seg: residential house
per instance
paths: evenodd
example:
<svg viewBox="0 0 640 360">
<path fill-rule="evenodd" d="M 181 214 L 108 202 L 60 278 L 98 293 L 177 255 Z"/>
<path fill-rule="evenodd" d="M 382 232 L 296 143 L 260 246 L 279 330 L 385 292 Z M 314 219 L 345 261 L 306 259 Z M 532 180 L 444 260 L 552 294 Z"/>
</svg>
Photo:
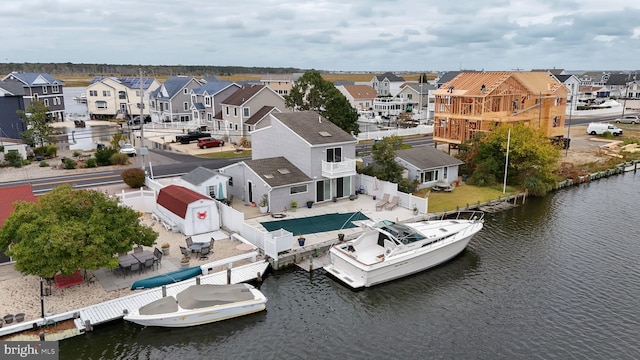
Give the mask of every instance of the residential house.
<svg viewBox="0 0 640 360">
<path fill-rule="evenodd" d="M 257 130 L 252 133 L 252 160 L 237 163 L 220 169 L 221 173 L 230 177 L 229 191 L 234 197 L 243 199 L 246 203 L 255 202 L 266 193 L 271 211 L 279 211 L 290 208 L 291 201 L 295 201 L 301 206 L 307 202 L 323 202 L 347 197 L 355 193 L 354 176 L 356 176 L 355 159 L 355 147 L 358 140 L 314 111 L 275 113 L 270 114 L 269 126 Z M 286 139 L 286 146 L 281 142 L 273 139 Z"/>
<path fill-rule="evenodd" d="M 436 88 L 438 89 L 443 85 L 448 82 L 452 80 L 462 72 L 463 71 L 450 71 L 442 73 L 441 73 L 439 77 L 435 80 L 436 84 Z"/>
<path fill-rule="evenodd" d="M 0 188 L 0 197 L 3 201 L 0 201 L 0 226 L 1 228 L 7 219 L 13 212 L 14 209 L 13 204 L 18 201 L 33 202 L 33 203 L 37 202 L 37 198 L 33 193 L 31 184 L 25 184 L 23 185 L 19 185 Z M 11 260 L 4 252 L 0 250 L 0 264 L 11 262 Z"/>
<path fill-rule="evenodd" d="M 149 101 L 150 93 L 160 87 L 160 83 L 154 78 L 120 77 L 94 77 L 90 84 L 86 90 L 88 111 L 91 119 L 122 118 L 130 119 L 135 116 L 140 116 L 141 91 L 142 89 L 142 113 L 143 117 L 150 116 Z"/>
<path fill-rule="evenodd" d="M 0 81 L 0 138 L 4 137 L 14 139 L 19 139 L 21 138 L 20 134 L 27 130 L 26 125 L 22 120 L 16 111 L 25 111 L 24 94 L 25 96 L 24 88 L 21 84 L 11 81 Z"/>
<path fill-rule="evenodd" d="M 459 166 L 464 163 L 460 160 L 455 158 L 438 149 L 431 146 L 418 146 L 408 149 L 404 149 L 396 151 L 396 162 L 403 166 L 407 171 L 407 179 L 410 181 L 416 180 L 418 183 L 418 189 L 431 187 L 438 181 L 445 181 L 450 184 L 458 179 L 459 173 Z"/>
<path fill-rule="evenodd" d="M 371 85 L 376 91 L 379 96 L 394 96 L 400 91 L 400 87 L 405 81 L 405 79 L 390 72 L 388 72 L 381 75 L 375 75 L 371 81 Z"/>
<path fill-rule="evenodd" d="M 222 111 L 218 120 L 221 120 L 225 130 L 225 135 L 229 142 L 234 142 L 240 139 L 249 137 L 251 132 L 256 129 L 256 123 L 246 123 L 253 115 L 257 113 L 264 107 L 269 106 L 277 109 L 281 111 L 285 109 L 285 100 L 273 90 L 265 85 L 253 84 L 243 86 L 227 98 L 221 101 Z M 265 127 L 268 124 L 262 123 Z"/>
<path fill-rule="evenodd" d="M 4 161 L 5 155 L 12 152 L 16 152 L 20 155 L 22 159 L 27 159 L 29 152 L 29 148 L 28 144 L 24 144 L 21 140 L 13 138 L 0 137 L 0 162 Z"/>
<path fill-rule="evenodd" d="M 373 101 L 378 95 L 376 91 L 371 86 L 367 85 L 339 85 L 335 87 L 347 98 L 347 99 L 352 107 L 358 111 L 362 111 L 371 110 L 373 107 Z"/>
<path fill-rule="evenodd" d="M 159 123 L 167 123 L 178 124 L 187 129 L 195 129 L 199 127 L 198 121 L 193 121 L 193 113 L 191 103 L 191 97 L 192 91 L 202 86 L 201 82 L 191 77 L 183 76 L 169 77 L 160 87 L 150 93 L 150 112 L 152 122 Z"/>
<path fill-rule="evenodd" d="M 574 75 L 561 74 L 557 75 L 552 76 L 566 87 L 568 91 L 567 98 L 567 111 L 570 113 L 576 110 L 578 105 L 578 101 L 580 89 L 580 81 L 578 77 Z"/>
<path fill-rule="evenodd" d="M 564 130 L 567 89 L 554 78 L 543 72 L 477 72 L 467 73 L 463 72 L 434 92 L 436 98 L 434 119 L 434 133 L 433 138 L 435 142 L 447 143 L 453 148 L 465 141 L 473 138 L 476 133 L 490 131 L 499 124 L 524 123 L 529 126 L 543 130 L 549 138 L 563 138 Z"/>
<path fill-rule="evenodd" d="M 224 127 L 220 118 L 216 119 L 216 114 L 220 115 L 222 108 L 221 101 L 225 99 L 235 92 L 240 89 L 240 86 L 230 81 L 213 81 L 211 79 L 199 87 L 191 91 L 191 108 L 194 121 L 197 122 L 199 127 L 206 126 L 207 129 L 216 133 L 222 133 Z"/>
<path fill-rule="evenodd" d="M 622 73 L 618 74 L 611 74 L 607 80 L 605 85 L 610 92 L 610 97 L 621 98 L 626 98 L 629 93 L 629 88 L 632 83 L 636 80 L 636 74 L 626 73 Z"/>
<path fill-rule="evenodd" d="M 605 86 L 608 79 L 611 74 L 611 72 L 594 71 L 590 71 L 576 76 L 580 79 L 581 86 Z"/>
<path fill-rule="evenodd" d="M 213 199 L 217 199 L 219 200 L 227 198 L 227 186 L 229 178 L 228 176 L 222 174 L 218 171 L 200 166 L 177 179 L 175 184 L 192 190 L 196 192 L 207 196 Z"/>
<path fill-rule="evenodd" d="M 436 89 L 435 85 L 424 83 L 407 82 L 401 86 L 401 90 L 396 97 L 405 100 L 409 107 L 405 110 L 414 112 L 419 120 L 433 119 L 435 97 L 433 94 Z"/>
<path fill-rule="evenodd" d="M 64 83 L 57 79 L 46 73 L 31 73 L 13 72 L 1 79 L 4 81 L 13 81 L 22 84 L 25 93 L 24 98 L 24 104 L 27 109 L 30 105 L 31 101 L 42 101 L 44 106 L 48 108 L 47 116 L 50 121 L 64 121 L 65 117 L 65 109 L 63 93 L 63 89 Z"/>
<path fill-rule="evenodd" d="M 610 93 L 608 88 L 604 86 L 584 86 L 580 85 L 578 92 L 578 103 L 594 104 L 599 104 L 605 101 L 609 98 Z"/>
<path fill-rule="evenodd" d="M 292 74 L 266 74 L 260 79 L 260 83 L 270 88 L 275 92 L 281 96 L 288 95 L 291 91 L 293 84 L 294 80 Z"/>
</svg>

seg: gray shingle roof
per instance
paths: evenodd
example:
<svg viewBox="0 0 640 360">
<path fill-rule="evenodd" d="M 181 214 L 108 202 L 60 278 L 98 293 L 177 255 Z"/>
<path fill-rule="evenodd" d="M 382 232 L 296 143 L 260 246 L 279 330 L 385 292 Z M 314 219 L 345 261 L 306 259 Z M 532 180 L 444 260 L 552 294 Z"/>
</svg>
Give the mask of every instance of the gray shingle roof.
<svg viewBox="0 0 640 360">
<path fill-rule="evenodd" d="M 272 188 L 304 183 L 313 181 L 299 169 L 285 158 L 283 157 L 275 157 L 273 158 L 269 158 L 254 160 L 250 160 L 244 161 L 245 165 L 255 173 Z"/>
<path fill-rule="evenodd" d="M 381 75 L 377 75 L 376 77 L 378 81 L 383 81 L 385 78 L 392 82 L 402 82 L 406 81 L 401 77 L 394 74 L 390 72 L 387 72 Z"/>
<path fill-rule="evenodd" d="M 230 85 L 234 83 L 230 81 L 211 81 L 206 83 L 202 86 L 196 89 L 194 89 L 194 93 L 198 94 L 202 94 L 206 91 L 209 95 L 214 95 L 220 91 L 226 88 Z"/>
<path fill-rule="evenodd" d="M 38 77 L 42 77 L 48 84 L 55 85 L 61 85 L 65 84 L 61 81 L 46 73 L 31 73 L 13 72 L 4 78 L 6 79 L 12 77 L 20 81 L 27 86 L 33 86 L 35 81 Z"/>
<path fill-rule="evenodd" d="M 221 174 L 217 171 L 213 170 L 200 166 L 186 174 L 181 177 L 182 180 L 194 185 L 199 185 L 215 176 Z"/>
<path fill-rule="evenodd" d="M 606 83 L 606 85 L 625 85 L 629 82 L 633 81 L 633 75 L 627 74 L 611 74 L 609 78 Z"/>
<path fill-rule="evenodd" d="M 265 85 L 255 84 L 245 85 L 221 102 L 228 105 L 239 106 L 245 103 L 254 96 L 265 87 Z"/>
<path fill-rule="evenodd" d="M 194 79 L 190 77 L 180 76 L 175 77 L 170 77 L 163 83 L 161 87 L 152 92 L 151 97 L 158 97 L 162 88 L 164 87 L 168 94 L 168 98 L 173 98 L 173 96 L 186 86 L 189 82 Z"/>
<path fill-rule="evenodd" d="M 413 165 L 418 169 L 425 170 L 447 166 L 465 164 L 460 160 L 455 158 L 431 146 L 419 146 L 408 149 L 398 150 L 395 156 Z"/>
<path fill-rule="evenodd" d="M 20 83 L 13 81 L 0 81 L 0 88 L 9 93 L 15 96 L 22 96 L 26 95 L 24 88 Z"/>
<path fill-rule="evenodd" d="M 271 111 L 276 108 L 272 106 L 263 106 L 263 107 L 253 114 L 250 118 L 245 121 L 245 124 L 249 125 L 253 125 L 257 124 L 257 123 L 271 112 Z"/>
<path fill-rule="evenodd" d="M 310 145 L 322 145 L 349 142 L 356 142 L 355 138 L 330 121 L 313 111 L 301 111 L 297 112 L 271 113 L 271 115 L 281 122 L 287 127 L 307 141 Z"/>
</svg>

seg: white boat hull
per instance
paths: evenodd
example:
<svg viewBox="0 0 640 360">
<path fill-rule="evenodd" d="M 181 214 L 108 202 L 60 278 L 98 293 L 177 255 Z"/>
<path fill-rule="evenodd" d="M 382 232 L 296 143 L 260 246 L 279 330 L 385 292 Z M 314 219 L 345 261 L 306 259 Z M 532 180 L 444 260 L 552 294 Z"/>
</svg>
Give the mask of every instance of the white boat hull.
<svg viewBox="0 0 640 360">
<path fill-rule="evenodd" d="M 481 222 L 449 239 L 392 256 L 385 257 L 380 261 L 370 264 L 358 261 L 352 254 L 339 247 L 332 248 L 329 253 L 331 263 L 324 268 L 329 274 L 345 284 L 355 289 L 369 287 L 423 271 L 443 263 L 455 257 L 464 250 L 472 238 L 482 227 Z"/>
</svg>

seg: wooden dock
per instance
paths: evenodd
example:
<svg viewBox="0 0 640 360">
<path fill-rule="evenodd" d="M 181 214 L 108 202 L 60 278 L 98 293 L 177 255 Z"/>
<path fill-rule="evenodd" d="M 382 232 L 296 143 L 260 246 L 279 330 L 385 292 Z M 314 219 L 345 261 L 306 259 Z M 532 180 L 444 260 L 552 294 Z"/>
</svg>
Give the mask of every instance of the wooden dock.
<svg viewBox="0 0 640 360">
<path fill-rule="evenodd" d="M 125 313 L 138 308 L 162 297 L 162 287 L 145 290 L 141 290 L 124 297 L 110 300 L 75 310 L 19 323 L 13 324 L 0 328 L 0 337 L 18 333 L 38 327 L 48 327 L 72 318 L 78 331 L 71 331 L 58 338 L 47 338 L 47 340 L 56 340 L 77 335 L 91 330 L 92 326 L 116 320 L 121 319 Z M 263 260 L 244 265 L 230 268 L 230 282 L 234 284 L 251 281 L 263 276 L 269 266 L 267 260 Z M 174 295 L 199 281 L 203 284 L 227 284 L 227 271 L 220 271 L 187 280 L 177 283 L 166 285 L 166 296 Z M 223 259 L 216 262 L 203 265 L 211 267 L 228 264 L 230 259 Z M 243 259 L 253 256 L 254 252 L 242 255 Z"/>
</svg>

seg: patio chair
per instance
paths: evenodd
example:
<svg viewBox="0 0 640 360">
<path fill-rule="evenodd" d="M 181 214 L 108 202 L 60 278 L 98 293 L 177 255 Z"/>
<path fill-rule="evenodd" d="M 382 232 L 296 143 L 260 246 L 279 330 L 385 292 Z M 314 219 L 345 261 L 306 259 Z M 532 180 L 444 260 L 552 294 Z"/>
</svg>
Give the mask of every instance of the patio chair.
<svg viewBox="0 0 640 360">
<path fill-rule="evenodd" d="M 211 252 L 211 247 L 209 246 L 205 246 L 200 250 L 199 259 L 202 260 L 207 260 L 208 258 L 208 256 Z"/>
<path fill-rule="evenodd" d="M 186 248 L 187 247 L 180 246 L 180 250 L 184 257 L 185 257 L 189 258 L 191 255 L 191 250 Z"/>
<path fill-rule="evenodd" d="M 136 253 L 141 253 L 143 251 L 143 247 L 141 246 L 137 246 L 133 248 L 135 254 Z"/>
<path fill-rule="evenodd" d="M 140 263 L 138 262 L 136 262 L 132 264 L 128 267 L 124 269 L 126 270 L 124 271 L 128 270 L 129 274 L 133 274 L 134 270 L 137 273 L 141 272 L 140 271 Z"/>
<path fill-rule="evenodd" d="M 187 237 L 185 241 L 186 241 L 187 248 L 191 248 L 191 247 L 193 244 L 193 239 L 191 237 Z M 193 253 L 193 250 L 192 251 Z"/>
<path fill-rule="evenodd" d="M 386 209 L 388 210 L 392 210 L 393 209 L 397 206 L 399 201 L 399 197 L 398 196 L 394 196 L 390 202 L 386 205 Z"/>
<path fill-rule="evenodd" d="M 387 193 L 385 193 L 382 198 L 381 200 L 376 203 L 376 211 L 383 209 L 389 202 L 389 197 L 391 196 Z"/>
<path fill-rule="evenodd" d="M 156 268 L 160 268 L 159 267 L 161 264 L 161 260 L 163 255 L 162 251 L 157 248 L 155 248 L 154 251 L 154 263 L 156 264 Z"/>
<path fill-rule="evenodd" d="M 143 263 L 144 267 L 143 269 L 145 273 L 146 272 L 148 268 L 152 268 L 153 270 L 155 259 L 153 258 L 146 258 L 144 264 Z"/>
</svg>

